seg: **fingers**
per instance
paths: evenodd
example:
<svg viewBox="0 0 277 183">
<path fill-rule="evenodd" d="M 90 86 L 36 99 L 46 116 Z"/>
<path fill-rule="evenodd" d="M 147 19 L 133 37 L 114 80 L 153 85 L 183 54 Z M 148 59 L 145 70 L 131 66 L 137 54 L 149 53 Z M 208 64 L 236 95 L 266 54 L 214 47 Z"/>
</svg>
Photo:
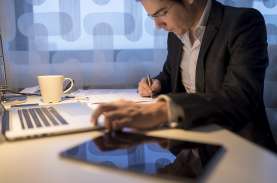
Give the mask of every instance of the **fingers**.
<svg viewBox="0 0 277 183">
<path fill-rule="evenodd" d="M 139 91 L 139 95 L 143 97 L 150 97 L 150 96 L 158 94 L 160 91 L 161 93 L 161 84 L 159 80 L 157 79 L 152 79 L 153 82 L 152 83 L 151 87 L 149 87 L 148 83 L 147 83 L 145 78 L 141 80 L 139 84 L 138 91 Z"/>
<path fill-rule="evenodd" d="M 102 104 L 100 105 L 99 105 L 97 109 L 96 109 L 92 115 L 91 120 L 91 121 L 96 127 L 98 118 L 101 114 L 103 114 L 109 111 L 115 110 L 117 107 L 116 105 L 112 104 Z"/>
<path fill-rule="evenodd" d="M 132 119 L 126 118 L 120 118 L 122 119 L 112 120 L 107 119 L 107 121 L 105 121 L 105 129 L 106 127 L 109 131 L 113 131 L 121 129 L 124 127 L 128 127 L 131 120 Z"/>
<path fill-rule="evenodd" d="M 112 111 L 105 113 L 105 127 L 110 130 L 118 130 L 124 127 L 129 127 L 131 123 L 136 121 L 135 116 L 136 118 L 139 108 L 140 107 L 135 106 L 131 105 L 133 106 L 128 106 L 120 108 L 117 109 L 119 110 Z"/>
<path fill-rule="evenodd" d="M 151 96 L 152 92 L 151 87 L 149 87 L 149 86 L 145 78 L 143 79 L 139 82 L 138 91 L 140 96 L 147 97 Z"/>
<path fill-rule="evenodd" d="M 161 85 L 159 80 L 155 79 L 153 79 L 153 84 L 151 85 L 151 89 L 154 95 L 155 94 L 156 94 L 160 92 L 161 90 Z"/>
<path fill-rule="evenodd" d="M 91 122 L 95 125 L 97 125 L 97 123 L 99 116 L 103 114 L 104 116 L 104 127 L 110 130 L 123 128 L 124 124 L 131 121 L 131 117 L 134 112 L 133 111 L 138 107 L 136 103 L 129 101 L 121 100 L 108 104 L 103 104 L 99 105 L 92 115 L 91 120 Z"/>
</svg>

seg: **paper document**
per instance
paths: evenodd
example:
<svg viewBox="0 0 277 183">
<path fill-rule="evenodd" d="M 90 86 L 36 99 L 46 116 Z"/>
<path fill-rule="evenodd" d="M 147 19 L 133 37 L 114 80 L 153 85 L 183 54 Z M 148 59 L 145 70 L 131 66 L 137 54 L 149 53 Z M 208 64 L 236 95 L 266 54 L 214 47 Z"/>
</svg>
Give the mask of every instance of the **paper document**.
<svg viewBox="0 0 277 183">
<path fill-rule="evenodd" d="M 38 94 L 40 93 L 40 89 L 38 85 L 37 86 L 29 87 L 22 90 L 19 92 L 23 93 Z"/>
<path fill-rule="evenodd" d="M 79 97 L 87 97 L 90 103 L 94 103 L 94 104 L 111 102 L 116 101 L 121 99 L 128 100 L 135 102 L 152 102 L 153 100 L 152 98 L 146 97 L 142 97 L 138 94 L 136 89 L 99 89 L 81 90 L 81 89 L 77 91 L 70 94 L 78 98 Z"/>
</svg>

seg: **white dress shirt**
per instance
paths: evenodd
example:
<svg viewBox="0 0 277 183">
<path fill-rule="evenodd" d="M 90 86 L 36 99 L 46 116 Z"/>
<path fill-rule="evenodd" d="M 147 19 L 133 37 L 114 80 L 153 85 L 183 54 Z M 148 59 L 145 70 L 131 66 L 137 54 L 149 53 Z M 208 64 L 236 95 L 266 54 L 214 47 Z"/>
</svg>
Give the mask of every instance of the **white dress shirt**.
<svg viewBox="0 0 277 183">
<path fill-rule="evenodd" d="M 196 91 L 195 81 L 196 71 L 197 62 L 204 33 L 206 29 L 206 26 L 211 7 L 211 0 L 208 0 L 206 6 L 202 15 L 198 23 L 195 28 L 195 32 L 187 32 L 183 35 L 182 36 L 178 36 L 184 45 L 183 48 L 183 54 L 181 64 L 180 64 L 182 83 L 188 94 L 189 93 L 195 93 Z M 190 36 L 191 37 L 193 37 L 194 41 L 195 42 L 191 42 Z"/>
<path fill-rule="evenodd" d="M 180 65 L 182 79 L 182 83 L 188 94 L 189 93 L 195 93 L 196 91 L 195 81 L 197 61 L 201 46 L 204 33 L 205 32 L 209 14 L 210 14 L 212 2 L 208 0 L 202 15 L 195 28 L 195 32 L 186 32 L 184 35 L 178 36 L 184 45 L 183 48 L 183 52 L 182 59 Z M 182 121 L 185 117 L 183 110 L 180 106 L 174 103 L 169 97 L 165 95 L 160 95 L 157 100 L 162 100 L 167 102 L 168 107 L 169 127 L 176 127 L 178 122 Z M 191 38 L 189 37 L 193 37 L 193 43 Z"/>
</svg>

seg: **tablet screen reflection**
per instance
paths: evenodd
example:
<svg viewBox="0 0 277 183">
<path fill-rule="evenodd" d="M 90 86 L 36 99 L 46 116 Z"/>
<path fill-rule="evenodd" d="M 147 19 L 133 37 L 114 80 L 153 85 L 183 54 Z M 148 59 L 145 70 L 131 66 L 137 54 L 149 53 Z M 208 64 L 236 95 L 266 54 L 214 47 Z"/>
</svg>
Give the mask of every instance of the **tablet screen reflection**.
<svg viewBox="0 0 277 183">
<path fill-rule="evenodd" d="M 143 173 L 150 175 L 164 176 L 171 177 L 181 178 L 198 179 L 204 172 L 210 162 L 220 149 L 223 149 L 219 146 L 215 145 L 198 143 L 187 141 L 183 141 L 164 138 L 152 137 L 138 134 L 122 132 L 114 132 L 112 133 L 106 133 L 103 135 L 72 148 L 62 153 L 62 156 L 79 160 L 96 165 L 103 165 L 111 167 Z"/>
</svg>

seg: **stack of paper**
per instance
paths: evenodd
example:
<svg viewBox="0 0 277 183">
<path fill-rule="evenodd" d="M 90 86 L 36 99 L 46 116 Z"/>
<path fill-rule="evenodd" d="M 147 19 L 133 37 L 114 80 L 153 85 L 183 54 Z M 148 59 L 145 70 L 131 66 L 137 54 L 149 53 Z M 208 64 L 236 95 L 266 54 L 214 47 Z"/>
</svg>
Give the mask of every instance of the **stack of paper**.
<svg viewBox="0 0 277 183">
<path fill-rule="evenodd" d="M 88 90 L 79 90 L 71 94 L 72 96 L 73 94 L 76 98 L 81 97 L 86 97 L 90 100 L 88 101 L 95 104 L 101 103 L 104 103 L 111 102 L 119 100 L 129 100 L 135 102 L 152 102 L 153 100 L 152 98 L 146 97 L 142 97 L 138 94 L 136 89 L 92 89 Z"/>
</svg>

